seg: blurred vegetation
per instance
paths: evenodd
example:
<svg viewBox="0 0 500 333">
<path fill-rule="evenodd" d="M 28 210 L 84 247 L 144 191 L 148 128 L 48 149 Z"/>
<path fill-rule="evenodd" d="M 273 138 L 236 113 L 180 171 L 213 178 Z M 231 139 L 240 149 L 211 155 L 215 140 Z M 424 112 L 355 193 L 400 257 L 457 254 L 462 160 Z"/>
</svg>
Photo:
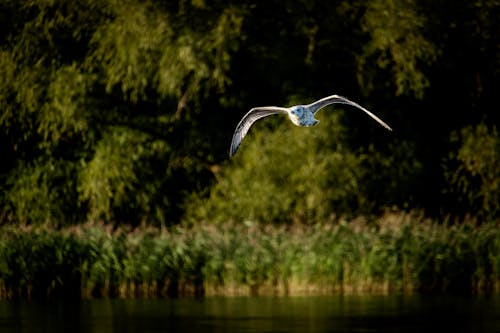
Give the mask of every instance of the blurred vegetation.
<svg viewBox="0 0 500 333">
<path fill-rule="evenodd" d="M 212 188 L 207 202 L 203 195 L 192 198 L 186 209 L 187 216 L 192 223 L 205 218 L 211 221 L 251 221 L 284 222 L 288 221 L 307 222 L 328 220 L 333 213 L 344 214 L 350 212 L 353 206 L 359 207 L 359 212 L 367 212 L 362 206 L 365 201 L 361 184 L 364 170 L 360 167 L 364 156 L 353 153 L 346 146 L 344 129 L 339 124 L 336 114 L 331 114 L 322 118 L 321 126 L 313 131 L 305 131 L 286 121 L 272 129 L 259 128 L 249 136 L 242 146 L 242 153 L 235 161 L 220 172 L 218 181 Z M 259 124 L 255 127 L 263 127 Z"/>
<path fill-rule="evenodd" d="M 20 228 L 2 226 L 0 232 L 0 298 L 107 297 L 144 297 L 192 295 L 227 295 L 340 293 L 437 292 L 472 293 L 498 291 L 500 287 L 500 232 L 497 224 L 491 223 L 476 225 L 471 222 L 449 225 L 428 220 L 417 214 L 386 214 L 375 226 L 359 219 L 336 224 L 326 223 L 308 226 L 303 224 L 281 225 L 249 223 L 227 223 L 216 225 L 200 225 L 190 228 L 178 226 L 162 229 L 143 226 L 132 230 L 126 227 L 112 228 L 105 225 L 88 223 L 59 230 L 43 225 Z"/>
<path fill-rule="evenodd" d="M 449 160 L 450 170 L 447 174 L 449 182 L 452 185 L 449 191 L 457 197 L 458 197 L 463 208 L 463 212 L 475 212 L 481 219 L 495 217 L 500 213 L 500 179 L 499 175 L 500 169 L 500 137 L 495 125 L 490 127 L 481 122 L 480 124 L 474 127 L 466 127 L 459 131 L 452 133 L 452 142 L 456 142 L 459 146 L 457 150 L 450 154 Z"/>
<path fill-rule="evenodd" d="M 0 4 L 0 224 L 39 224 L 47 222 L 60 226 L 100 220 L 116 224 L 174 225 L 183 222 L 301 222 L 310 224 L 363 215 L 378 215 L 388 209 L 405 210 L 420 209 L 433 218 L 475 216 L 480 222 L 499 218 L 498 115 L 495 96 L 500 87 L 500 35 L 498 29 L 500 5 L 496 0 L 457 2 L 451 1 L 367 0 L 231 2 L 202 0 L 150 1 L 85 0 L 74 2 L 56 0 L 1 0 Z M 313 129 L 294 128 L 283 116 L 257 122 L 234 159 L 227 161 L 227 152 L 235 124 L 250 107 L 261 105 L 287 105 L 305 103 L 333 93 L 349 96 L 379 115 L 396 130 L 389 134 L 359 111 L 346 107 L 329 107 L 317 115 L 322 122 Z"/>
</svg>

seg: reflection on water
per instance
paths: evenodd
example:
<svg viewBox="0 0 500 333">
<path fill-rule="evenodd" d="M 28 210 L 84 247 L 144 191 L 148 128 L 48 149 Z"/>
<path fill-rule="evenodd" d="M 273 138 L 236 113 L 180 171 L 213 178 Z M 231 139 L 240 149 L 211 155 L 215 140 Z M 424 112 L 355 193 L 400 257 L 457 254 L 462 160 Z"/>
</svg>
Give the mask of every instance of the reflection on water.
<svg viewBox="0 0 500 333">
<path fill-rule="evenodd" d="M 295 297 L 285 298 L 260 297 L 187 299 L 125 300 L 93 300 L 74 303 L 60 302 L 37 303 L 33 302 L 0 302 L 0 332 L 427 332 L 500 332 L 500 297 L 471 297 L 470 298 L 425 296 L 324 296 L 322 297 Z"/>
</svg>

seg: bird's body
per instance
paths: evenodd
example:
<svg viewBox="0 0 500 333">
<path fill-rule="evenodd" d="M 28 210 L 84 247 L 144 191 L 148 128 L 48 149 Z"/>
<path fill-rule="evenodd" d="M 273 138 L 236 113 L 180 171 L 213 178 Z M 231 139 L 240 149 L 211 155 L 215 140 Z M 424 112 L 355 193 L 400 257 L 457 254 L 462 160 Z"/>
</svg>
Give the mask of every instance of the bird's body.
<svg viewBox="0 0 500 333">
<path fill-rule="evenodd" d="M 287 108 L 282 107 L 270 106 L 252 108 L 241 120 L 237 126 L 234 133 L 230 149 L 230 156 L 232 157 L 236 152 L 243 139 L 254 122 L 261 118 L 276 114 L 287 114 L 292 122 L 297 126 L 308 127 L 316 125 L 319 121 L 314 116 L 320 109 L 328 105 L 336 103 L 350 105 L 360 109 L 366 113 L 384 127 L 389 130 L 392 130 L 386 123 L 369 111 L 358 104 L 349 100 L 344 97 L 336 95 L 332 95 L 307 105 L 298 105 Z"/>
</svg>

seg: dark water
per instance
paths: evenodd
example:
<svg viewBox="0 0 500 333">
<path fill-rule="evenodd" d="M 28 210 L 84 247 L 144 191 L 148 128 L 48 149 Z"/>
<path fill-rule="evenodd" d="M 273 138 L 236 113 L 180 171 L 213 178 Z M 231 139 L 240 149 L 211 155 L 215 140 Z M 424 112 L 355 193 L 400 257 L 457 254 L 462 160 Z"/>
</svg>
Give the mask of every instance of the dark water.
<svg viewBox="0 0 500 333">
<path fill-rule="evenodd" d="M 427 332 L 500 332 L 500 297 L 373 296 L 325 296 L 321 297 L 289 297 L 225 298 L 139 300 L 94 300 L 75 303 L 63 302 L 0 302 L 0 332 L 184 332 Z"/>
</svg>

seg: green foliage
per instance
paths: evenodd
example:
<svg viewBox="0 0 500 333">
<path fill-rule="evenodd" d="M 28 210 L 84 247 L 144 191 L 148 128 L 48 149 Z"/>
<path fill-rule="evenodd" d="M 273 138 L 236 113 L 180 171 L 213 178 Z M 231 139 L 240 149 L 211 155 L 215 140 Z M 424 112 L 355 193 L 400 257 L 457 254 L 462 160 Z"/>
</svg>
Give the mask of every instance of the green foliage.
<svg viewBox="0 0 500 333">
<path fill-rule="evenodd" d="M 131 131 L 124 131 L 119 128 L 110 132 L 102 138 L 97 146 L 92 160 L 85 165 L 79 181 L 79 190 L 82 200 L 89 200 L 89 216 L 90 220 L 94 220 L 104 217 L 107 221 L 111 219 L 112 206 L 119 207 L 124 204 L 132 193 L 138 180 L 136 176 L 135 168 L 144 153 L 144 148 L 145 136 Z"/>
<path fill-rule="evenodd" d="M 458 149 L 454 152 L 450 153 L 447 163 L 447 174 L 448 180 L 451 186 L 448 191 L 458 196 L 461 205 L 466 205 L 467 211 L 476 215 L 489 218 L 496 217 L 500 214 L 500 208 L 498 204 L 500 201 L 500 178 L 499 174 L 500 166 L 500 138 L 496 126 L 490 126 L 483 123 L 476 126 L 468 126 L 459 131 L 453 133 L 451 137 L 452 142 L 458 144 Z"/>
<path fill-rule="evenodd" d="M 177 296 L 187 294 L 257 294 L 261 293 L 288 294 L 344 292 L 458 292 L 462 293 L 498 290 L 500 278 L 500 236 L 497 223 L 488 223 L 478 226 L 470 223 L 451 225 L 425 220 L 420 215 L 386 215 L 370 225 L 358 219 L 337 224 L 321 223 L 308 226 L 303 225 L 281 226 L 250 223 L 226 223 L 218 225 L 197 225 L 189 228 L 177 226 L 162 230 L 148 227 L 114 229 L 107 225 L 87 224 L 58 230 L 45 226 L 17 228 L 3 226 L 0 231 L 0 298 L 99 297 Z"/>
<path fill-rule="evenodd" d="M 355 209 L 361 209 L 365 198 L 359 183 L 363 176 L 362 158 L 348 150 L 345 140 L 345 131 L 339 123 L 337 115 L 325 113 L 321 118 L 322 122 L 314 128 L 298 128 L 283 120 L 280 126 L 271 130 L 263 129 L 264 122 L 255 126 L 254 131 L 248 135 L 234 159 L 219 175 L 217 184 L 213 187 L 208 200 L 197 197 L 186 210 L 194 214 L 190 218 L 194 220 L 225 221 L 229 220 L 238 221 L 248 220 L 262 222 L 306 221 L 311 222 L 326 219 L 334 212 L 341 214 L 353 213 Z"/>
<path fill-rule="evenodd" d="M 160 60 L 158 75 L 158 91 L 168 94 L 173 94 L 180 97 L 185 93 L 187 98 L 192 98 L 199 86 L 204 83 L 210 88 L 215 88 L 220 91 L 224 91 L 225 86 L 230 83 L 230 79 L 226 74 L 230 68 L 231 60 L 231 52 L 237 48 L 242 21 L 241 13 L 237 8 L 229 6 L 222 11 L 211 31 L 205 31 L 200 34 L 196 33 L 182 34 L 166 45 L 165 50 Z M 188 84 L 186 91 L 182 91 L 181 86 Z M 188 77 L 190 82 L 185 82 Z"/>
<path fill-rule="evenodd" d="M 80 265 L 87 254 L 81 240 L 73 235 L 66 235 L 42 228 L 33 230 L 17 230 L 7 228 L 3 230 L 1 253 L 2 268 L 1 277 L 3 288 L 7 292 L 3 297 L 45 298 L 49 296 L 70 297 L 80 297 L 81 279 Z"/>
<path fill-rule="evenodd" d="M 385 206 L 420 207 L 446 213 L 457 209 L 441 206 L 443 188 L 452 188 L 450 202 L 480 193 L 469 201 L 472 212 L 488 210 L 495 217 L 493 186 L 497 181 L 490 171 L 461 171 L 451 177 L 458 165 L 451 165 L 445 183 L 440 161 L 455 149 L 448 139 L 450 133 L 479 120 L 494 124 L 498 118 L 492 106 L 499 86 L 498 34 L 496 29 L 500 8 L 496 0 L 457 3 L 448 0 L 439 4 L 409 0 L 343 1 L 225 1 L 87 0 L 72 2 L 57 0 L 7 0 L 0 2 L 0 190 L 0 222 L 42 223 L 48 219 L 60 224 L 102 219 L 137 224 L 144 220 L 159 225 L 179 222 L 186 213 L 188 218 L 283 221 L 320 221 L 336 215 L 355 215 L 380 212 Z M 291 127 L 287 123 L 273 129 L 279 133 L 262 132 L 262 125 L 248 138 L 234 162 L 225 162 L 232 130 L 244 111 L 255 105 L 301 103 L 299 96 L 320 97 L 334 92 L 358 99 L 360 87 L 365 93 L 364 102 L 395 128 L 391 141 L 352 118 L 348 132 L 331 119 L 311 131 Z M 451 164 L 463 163 L 459 156 Z"/>
<path fill-rule="evenodd" d="M 118 86 L 126 99 L 136 103 L 143 97 L 150 86 L 155 74 L 158 70 L 157 65 L 160 52 L 173 33 L 168 16 L 148 2 L 138 3 L 130 1 L 120 4 L 113 5 L 110 13 L 113 18 L 97 28 L 90 41 L 91 53 L 86 60 L 86 65 L 98 71 L 108 93 L 113 91 L 114 86 Z"/>
<path fill-rule="evenodd" d="M 377 213 L 388 206 L 409 207 L 416 200 L 411 194 L 416 181 L 415 176 L 421 173 L 422 166 L 414 155 L 414 149 L 409 142 L 390 143 L 383 151 L 377 149 L 373 143 L 356 150 L 349 146 L 347 129 L 340 121 L 341 112 L 327 110 L 320 115 L 321 123 L 313 128 L 297 128 L 284 119 L 275 119 L 281 124 L 267 129 L 264 124 L 270 120 L 264 120 L 254 126 L 233 159 L 222 166 L 221 170 L 217 175 L 217 183 L 212 187 L 211 192 L 204 195 L 197 194 L 188 202 L 186 220 L 192 222 L 201 220 L 223 222 L 230 220 L 235 221 L 249 221 L 265 223 L 274 222 L 292 222 L 312 223 L 336 219 L 342 216 L 352 217 L 361 214 Z"/>
<path fill-rule="evenodd" d="M 0 125 L 5 132 L 7 142 L 14 142 L 13 146 L 5 147 L 18 169 L 2 170 L 9 181 L 0 184 L 7 194 L 1 201 L 13 211 L 10 215 L 15 221 L 36 223 L 52 219 L 57 221 L 72 220 L 75 216 L 65 216 L 61 194 L 72 201 L 70 207 L 80 207 L 84 214 L 78 219 L 136 220 L 152 218 L 162 223 L 171 217 L 179 219 L 173 202 L 180 202 L 179 191 L 187 192 L 199 182 L 196 178 L 200 168 L 189 161 L 192 149 L 197 152 L 197 142 L 180 138 L 189 134 L 186 128 L 197 124 L 189 112 L 181 115 L 180 110 L 188 110 L 210 91 L 222 91 L 230 81 L 227 75 L 231 62 L 231 53 L 236 47 L 242 20 L 240 11 L 234 7 L 222 8 L 186 4 L 176 10 L 158 2 L 114 1 L 89 1 L 69 4 L 63 1 L 24 2 L 18 7 L 9 2 L 2 5 L 22 20 L 24 25 L 8 21 L 8 43 L 3 44 L 0 65 L 1 76 L 6 78 L 0 84 Z M 213 20 L 194 25 L 189 17 L 194 13 L 213 16 Z M 174 190 L 164 191 L 165 186 L 170 186 L 179 180 L 180 173 L 187 181 Z M 153 166 L 158 163 L 166 163 L 162 169 Z M 148 166 L 144 171 L 139 165 Z"/>
<path fill-rule="evenodd" d="M 72 138 L 79 135 L 84 137 L 89 135 L 89 128 L 88 109 L 89 105 L 86 94 L 92 81 L 92 76 L 83 73 L 77 68 L 76 64 L 60 67 L 54 74 L 54 77 L 47 90 L 48 102 L 44 104 L 39 116 L 39 124 L 38 131 L 44 140 L 40 142 L 40 147 L 50 149 L 62 141 L 70 140 Z"/>
<path fill-rule="evenodd" d="M 363 19 L 363 30 L 371 35 L 371 39 L 364 49 L 364 53 L 359 59 L 359 72 L 358 76 L 362 86 L 368 90 L 372 90 L 372 80 L 373 70 L 368 69 L 368 60 L 373 57 L 379 67 L 390 71 L 393 77 L 392 83 L 396 88 L 396 95 L 407 94 L 412 94 L 419 98 L 423 98 L 424 90 L 431 84 L 419 64 L 428 64 L 436 60 L 437 54 L 436 47 L 423 36 L 426 19 L 418 11 L 417 3 L 413 0 L 397 0 L 393 1 L 379 0 L 368 2 L 366 14 Z"/>
<path fill-rule="evenodd" d="M 16 171 L 9 180 L 10 184 L 9 191 L 6 196 L 8 201 L 7 206 L 12 217 L 17 221 L 21 223 L 36 223 L 54 221 L 60 221 L 64 219 L 78 219 L 78 208 L 76 205 L 75 191 L 76 183 L 74 179 L 77 172 L 77 166 L 62 160 L 51 159 L 47 160 L 39 159 L 31 165 L 20 164 L 17 168 Z"/>
</svg>

